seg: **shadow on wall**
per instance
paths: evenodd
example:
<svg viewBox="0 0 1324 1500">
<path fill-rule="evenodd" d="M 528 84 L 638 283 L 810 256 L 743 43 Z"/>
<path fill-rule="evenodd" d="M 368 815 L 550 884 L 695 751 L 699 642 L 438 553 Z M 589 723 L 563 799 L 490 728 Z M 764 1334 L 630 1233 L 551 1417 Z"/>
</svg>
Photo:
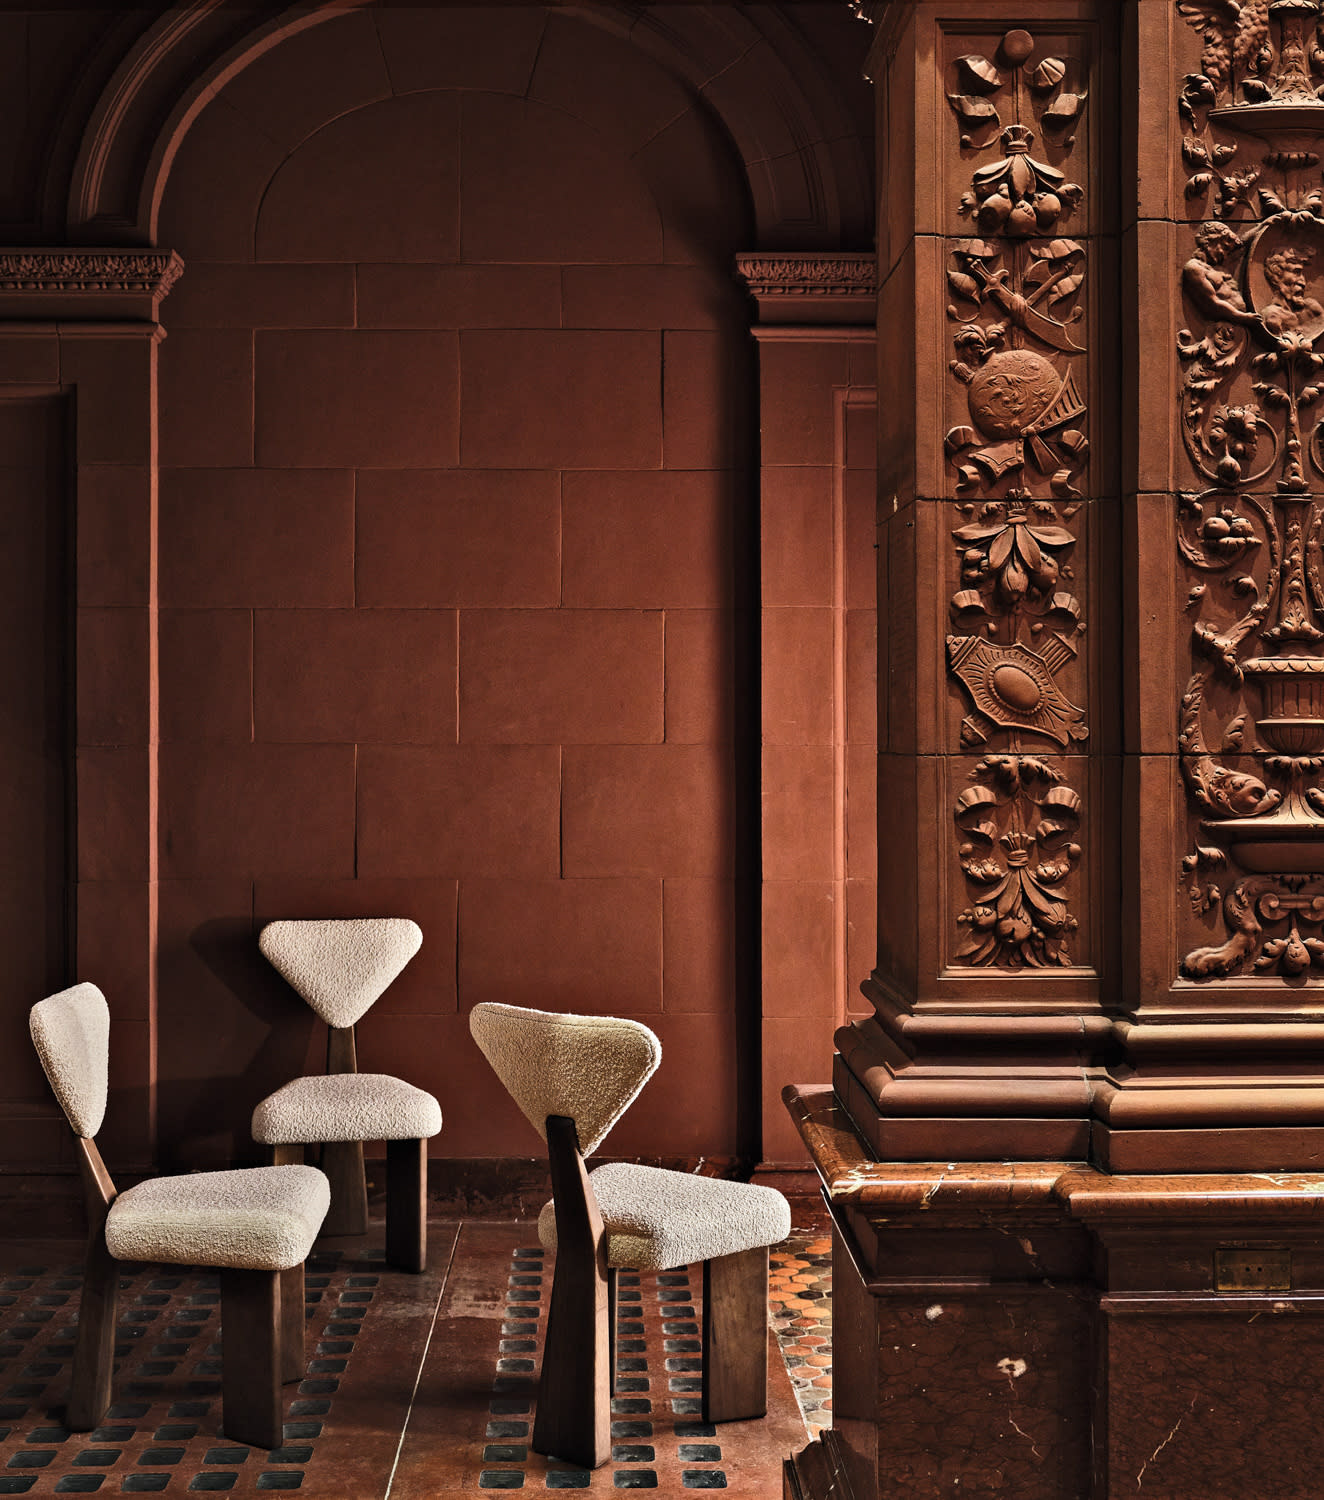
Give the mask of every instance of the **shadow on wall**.
<svg viewBox="0 0 1324 1500">
<path fill-rule="evenodd" d="M 167 1077 L 158 1084 L 159 1117 L 171 1123 L 158 1148 L 164 1170 L 210 1169 L 266 1163 L 266 1152 L 253 1142 L 247 1128 L 252 1108 L 274 1088 L 316 1066 L 313 1057 L 326 1032 L 295 993 L 273 971 L 259 952 L 251 922 L 228 918 L 204 921 L 189 934 L 188 948 L 240 1003 L 235 1013 L 220 1017 L 231 1030 L 226 1036 L 209 1035 L 207 1023 L 218 1015 L 214 1009 L 198 1014 L 190 1027 L 195 1065 L 225 1056 L 232 1032 L 250 1018 L 263 1037 L 240 1072 Z"/>
</svg>

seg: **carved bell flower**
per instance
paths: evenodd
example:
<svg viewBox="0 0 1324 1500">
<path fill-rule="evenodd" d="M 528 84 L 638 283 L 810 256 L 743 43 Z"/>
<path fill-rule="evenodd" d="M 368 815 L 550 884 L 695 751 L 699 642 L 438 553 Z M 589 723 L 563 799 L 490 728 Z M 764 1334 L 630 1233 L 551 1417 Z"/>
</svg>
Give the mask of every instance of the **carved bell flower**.
<svg viewBox="0 0 1324 1500">
<path fill-rule="evenodd" d="M 1025 236 L 1050 231 L 1066 208 L 1075 206 L 1083 192 L 1077 185 L 1067 182 L 1064 173 L 1029 156 L 1035 134 L 1020 124 L 1007 127 L 1002 133 L 1001 140 L 1006 156 L 977 170 L 972 177 L 972 194 L 963 206 L 974 213 L 983 233 Z"/>
<path fill-rule="evenodd" d="M 1059 565 L 1052 551 L 1072 547 L 1076 539 L 1063 527 L 1032 524 L 1024 510 L 1012 510 L 1002 522 L 990 525 L 971 524 L 954 530 L 953 537 L 968 549 L 964 558 L 964 570 L 968 577 L 982 576 L 986 572 L 995 576 L 997 592 L 1002 602 L 1009 605 L 1019 602 L 1032 587 L 1039 594 L 1047 594 L 1055 587 L 1059 574 Z"/>
</svg>

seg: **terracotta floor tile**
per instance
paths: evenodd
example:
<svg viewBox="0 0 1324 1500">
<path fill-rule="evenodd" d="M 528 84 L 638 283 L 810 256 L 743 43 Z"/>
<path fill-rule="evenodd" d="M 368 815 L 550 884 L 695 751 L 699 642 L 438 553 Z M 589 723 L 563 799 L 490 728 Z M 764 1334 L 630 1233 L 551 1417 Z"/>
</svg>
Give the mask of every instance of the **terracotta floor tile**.
<svg viewBox="0 0 1324 1500">
<path fill-rule="evenodd" d="M 513 1323 L 543 1324 L 552 1270 L 528 1224 L 472 1220 L 429 1227 L 429 1269 L 419 1277 L 392 1271 L 383 1264 L 380 1223 L 364 1239 L 329 1242 L 309 1261 L 307 1371 L 301 1384 L 288 1386 L 286 1444 L 272 1454 L 227 1440 L 221 1427 L 219 1294 L 216 1274 L 192 1268 L 123 1265 L 119 1356 L 112 1408 L 92 1434 L 69 1434 L 61 1425 L 77 1312 L 82 1247 L 72 1241 L 0 1241 L 0 1494 L 224 1491 L 234 1497 L 294 1488 L 317 1500 L 412 1500 L 499 1488 L 611 1490 L 642 1486 L 678 1500 L 695 1488 L 723 1488 L 757 1498 L 780 1493 L 782 1459 L 830 1421 L 830 1371 L 773 1300 L 770 1348 L 786 1355 L 769 1361 L 769 1414 L 765 1420 L 704 1427 L 698 1420 L 699 1366 L 679 1368 L 661 1345 L 702 1318 L 700 1270 L 622 1278 L 619 1322 L 638 1324 L 617 1334 L 643 1346 L 623 1355 L 614 1414 L 614 1460 L 591 1474 L 531 1453 L 527 1441 L 535 1411 L 539 1339 Z M 815 1266 L 817 1294 L 829 1285 L 827 1257 Z M 786 1270 L 774 1251 L 774 1275 Z"/>
</svg>

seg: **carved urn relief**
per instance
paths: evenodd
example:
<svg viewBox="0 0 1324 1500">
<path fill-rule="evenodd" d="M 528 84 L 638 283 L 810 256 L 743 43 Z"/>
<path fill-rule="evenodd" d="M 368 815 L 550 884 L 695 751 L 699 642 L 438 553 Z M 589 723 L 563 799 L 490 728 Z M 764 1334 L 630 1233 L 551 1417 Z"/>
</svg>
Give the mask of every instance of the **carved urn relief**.
<svg viewBox="0 0 1324 1500">
<path fill-rule="evenodd" d="M 1206 207 L 1181 279 L 1185 325 L 1177 337 L 1182 368 L 1181 432 L 1198 485 L 1179 497 L 1178 547 L 1189 582 L 1192 658 L 1179 710 L 1179 744 L 1186 787 L 1200 812 L 1199 839 L 1183 866 L 1195 910 L 1221 907 L 1226 940 L 1188 952 L 1181 967 L 1190 980 L 1274 972 L 1289 979 L 1324 967 L 1324 590 L 1320 563 L 1324 508 L 1324 194 L 1319 149 L 1324 132 L 1324 54 L 1320 0 L 1252 0 L 1238 7 L 1209 0 L 1177 0 L 1178 9 L 1203 35 L 1202 72 L 1186 76 L 1179 98 L 1188 198 Z"/>
</svg>

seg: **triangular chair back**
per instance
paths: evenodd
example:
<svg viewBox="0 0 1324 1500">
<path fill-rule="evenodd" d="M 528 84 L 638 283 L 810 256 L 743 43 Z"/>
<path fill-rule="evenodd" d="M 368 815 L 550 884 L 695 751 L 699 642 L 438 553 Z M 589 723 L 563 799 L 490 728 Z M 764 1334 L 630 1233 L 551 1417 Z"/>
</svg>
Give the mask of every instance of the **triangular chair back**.
<svg viewBox="0 0 1324 1500">
<path fill-rule="evenodd" d="M 470 1018 L 471 1034 L 505 1087 L 545 1142 L 548 1116 L 573 1119 L 582 1156 L 594 1153 L 661 1062 L 661 1045 L 655 1034 L 641 1022 L 620 1018 L 558 1014 L 484 1001 L 473 1008 Z"/>
<path fill-rule="evenodd" d="M 101 1423 L 111 1402 L 120 1268 L 107 1246 L 107 1220 L 119 1195 L 93 1138 L 103 1122 L 108 1096 L 109 1006 L 98 986 L 83 982 L 46 998 L 29 1009 L 29 1031 L 46 1076 L 75 1136 L 89 1227 L 65 1425 L 76 1431 L 91 1431 Z M 272 1449 L 282 1442 L 281 1385 L 302 1378 L 304 1371 L 304 1271 L 302 1263 L 275 1272 L 220 1266 L 222 1325 L 229 1332 L 222 1364 L 222 1406 L 227 1436 Z M 186 1180 L 204 1182 L 206 1173 Z"/>
<path fill-rule="evenodd" d="M 339 1029 L 352 1027 L 379 998 L 419 950 L 422 940 L 421 929 L 412 920 L 401 918 L 368 918 L 364 919 L 282 920 L 266 924 L 259 937 L 259 949 L 272 965 L 329 1026 Z"/>
</svg>

